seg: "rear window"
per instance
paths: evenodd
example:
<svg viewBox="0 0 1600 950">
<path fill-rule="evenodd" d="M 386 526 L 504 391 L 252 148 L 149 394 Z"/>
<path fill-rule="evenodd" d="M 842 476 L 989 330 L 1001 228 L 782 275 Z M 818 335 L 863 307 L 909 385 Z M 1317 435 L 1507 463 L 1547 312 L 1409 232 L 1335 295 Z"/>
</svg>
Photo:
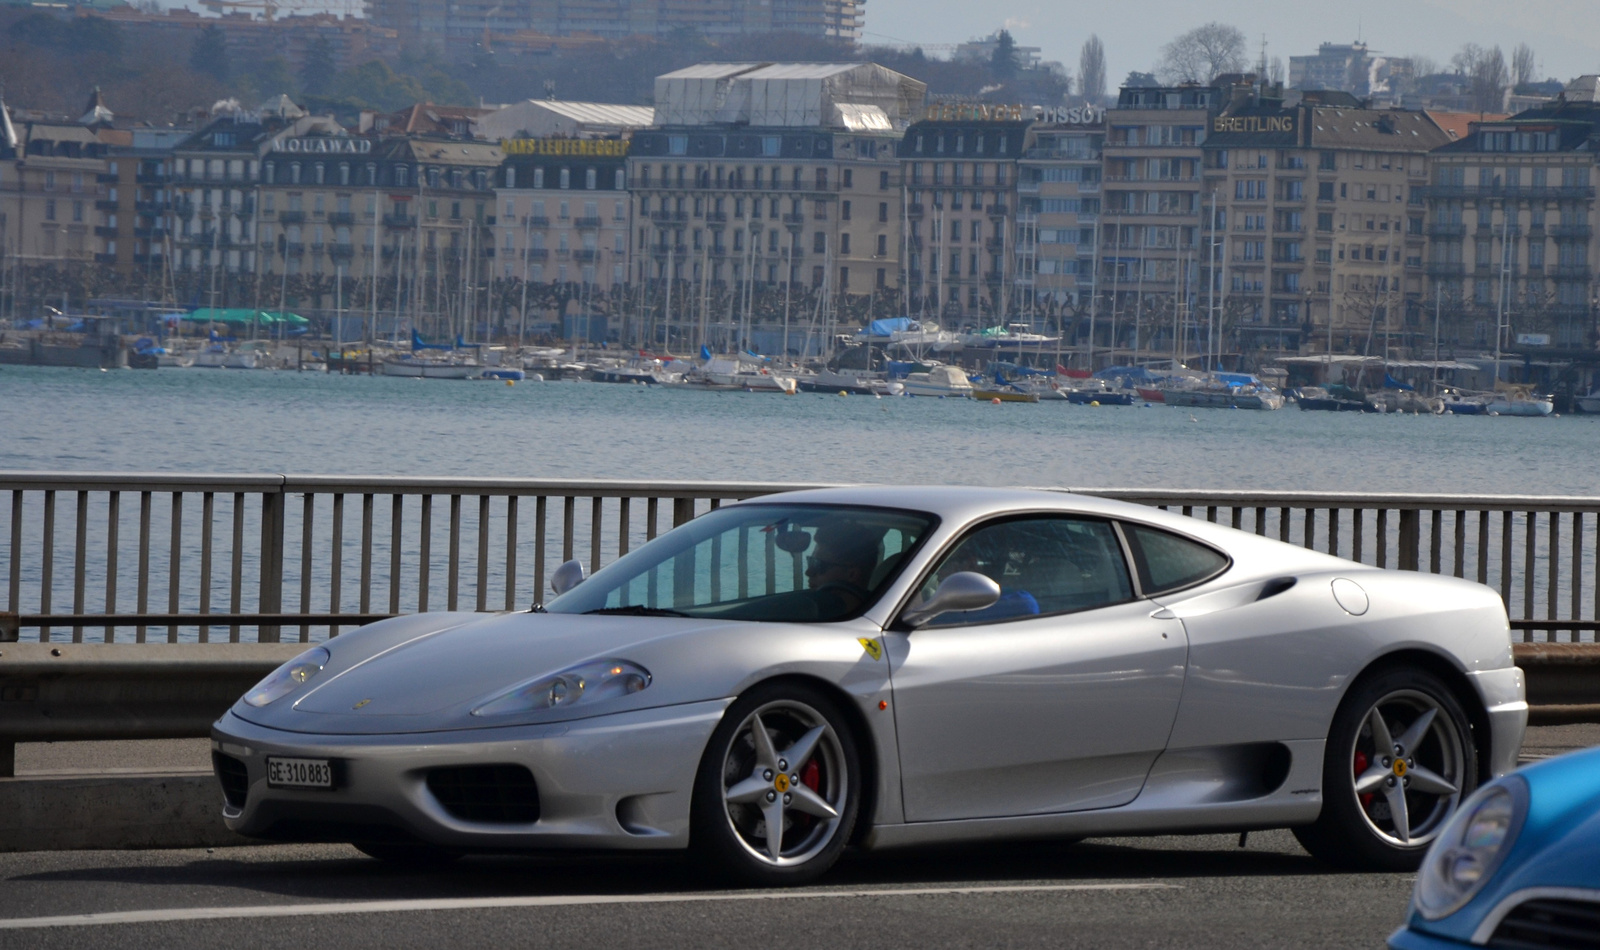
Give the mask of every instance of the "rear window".
<svg viewBox="0 0 1600 950">
<path fill-rule="evenodd" d="M 1218 575 L 1229 566 L 1229 558 L 1214 549 L 1179 535 L 1142 525 L 1124 522 L 1123 528 L 1136 563 L 1144 596 L 1150 596 L 1195 585 Z"/>
</svg>

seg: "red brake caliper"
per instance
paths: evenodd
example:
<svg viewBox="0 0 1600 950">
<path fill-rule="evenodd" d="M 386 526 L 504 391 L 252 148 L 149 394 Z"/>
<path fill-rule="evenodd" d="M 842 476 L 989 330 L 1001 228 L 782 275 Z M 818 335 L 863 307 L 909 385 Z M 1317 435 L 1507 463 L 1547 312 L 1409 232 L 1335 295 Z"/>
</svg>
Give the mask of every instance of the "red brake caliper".
<svg viewBox="0 0 1600 950">
<path fill-rule="evenodd" d="M 801 774 L 801 783 L 814 791 L 818 791 L 820 783 L 820 770 L 818 762 L 814 759 L 807 763 Z"/>
<path fill-rule="evenodd" d="M 1359 778 L 1367 769 L 1370 763 L 1368 757 L 1364 752 L 1357 750 L 1354 757 L 1354 775 Z M 1359 796 L 1361 804 L 1364 809 L 1370 807 L 1373 796 L 1370 792 Z"/>
</svg>

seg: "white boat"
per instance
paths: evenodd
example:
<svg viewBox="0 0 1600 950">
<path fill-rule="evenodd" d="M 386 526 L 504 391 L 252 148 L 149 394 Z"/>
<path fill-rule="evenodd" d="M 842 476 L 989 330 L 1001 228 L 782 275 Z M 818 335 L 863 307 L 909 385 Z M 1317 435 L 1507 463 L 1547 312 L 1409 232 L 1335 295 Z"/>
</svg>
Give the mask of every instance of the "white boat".
<svg viewBox="0 0 1600 950">
<path fill-rule="evenodd" d="M 958 367 L 946 365 L 935 365 L 927 372 L 910 373 L 905 379 L 903 385 L 905 394 L 912 396 L 950 397 L 969 398 L 974 388 L 965 372 Z"/>
<path fill-rule="evenodd" d="M 625 362 L 613 360 L 603 361 L 591 368 L 588 378 L 597 382 L 643 385 L 671 385 L 683 382 L 683 373 L 666 369 L 660 359 L 639 357 Z"/>
<path fill-rule="evenodd" d="M 382 373 L 386 376 L 409 378 L 454 379 L 469 379 L 481 373 L 484 367 L 474 362 L 459 362 L 401 357 L 394 359 L 385 360 L 382 366 Z"/>
<path fill-rule="evenodd" d="M 1489 397 L 1485 405 L 1485 414 L 1510 416 L 1529 417 L 1550 416 L 1553 411 L 1553 403 L 1550 397 L 1537 394 L 1522 388 L 1514 388 L 1498 392 Z"/>
<path fill-rule="evenodd" d="M 777 374 L 763 366 L 736 358 L 722 357 L 713 357 L 685 375 L 683 384 L 690 387 L 719 390 L 736 390 L 793 394 L 798 390 L 796 377 Z"/>
<path fill-rule="evenodd" d="M 1585 414 L 1591 413 L 1600 414 L 1600 389 L 1587 395 L 1577 397 L 1575 401 L 1578 409 Z"/>
<path fill-rule="evenodd" d="M 796 375 L 798 389 L 802 391 L 832 394 L 837 393 L 872 395 L 902 395 L 904 390 L 903 384 L 896 380 L 889 380 L 882 373 L 866 370 L 831 370 L 825 368 L 814 373 Z"/>
<path fill-rule="evenodd" d="M 1034 349 L 1056 346 L 1062 338 L 1058 336 L 1049 336 L 1032 332 L 1025 324 L 1013 324 L 1006 327 L 993 327 L 961 335 L 961 343 L 968 348 Z"/>
<path fill-rule="evenodd" d="M 209 345 L 196 354 L 190 365 L 195 368 L 256 369 L 258 364 L 258 354 L 253 351 L 231 351 L 221 343 Z"/>
</svg>

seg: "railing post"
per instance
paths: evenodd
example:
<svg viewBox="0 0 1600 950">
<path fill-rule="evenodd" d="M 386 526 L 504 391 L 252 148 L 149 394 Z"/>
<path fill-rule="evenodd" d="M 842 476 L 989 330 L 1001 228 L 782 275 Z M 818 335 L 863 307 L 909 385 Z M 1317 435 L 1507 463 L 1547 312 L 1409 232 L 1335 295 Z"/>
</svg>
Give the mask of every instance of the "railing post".
<svg viewBox="0 0 1600 950">
<path fill-rule="evenodd" d="M 19 614 L 12 612 L 0 612 L 0 643 L 13 642 L 18 642 L 20 638 L 20 625 Z"/>
<path fill-rule="evenodd" d="M 673 527 L 677 527 L 687 523 L 695 517 L 695 505 L 693 497 L 681 497 L 673 500 Z"/>
<path fill-rule="evenodd" d="M 282 589 L 285 521 L 284 514 L 284 492 L 280 489 L 263 491 L 261 520 L 260 587 L 258 611 L 262 613 L 282 613 Z M 277 625 L 263 625 L 258 628 L 258 643 L 279 643 L 281 628 Z"/>
<path fill-rule="evenodd" d="M 10 778 L 15 776 L 15 743 L 10 740 L 0 740 L 0 778 Z"/>
<path fill-rule="evenodd" d="M 1399 513 L 1400 517 L 1399 530 L 1399 558 L 1398 569 L 1416 571 L 1420 569 L 1420 512 L 1415 509 L 1401 509 Z"/>
</svg>

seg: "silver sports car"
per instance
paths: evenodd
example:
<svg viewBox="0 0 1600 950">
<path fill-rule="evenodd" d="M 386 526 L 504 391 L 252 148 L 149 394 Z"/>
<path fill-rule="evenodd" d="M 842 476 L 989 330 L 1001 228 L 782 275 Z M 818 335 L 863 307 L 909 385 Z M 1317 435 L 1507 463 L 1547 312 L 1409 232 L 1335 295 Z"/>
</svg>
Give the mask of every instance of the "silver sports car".
<svg viewBox="0 0 1600 950">
<path fill-rule="evenodd" d="M 689 848 L 735 878 L 762 884 L 798 883 L 823 873 L 849 844 L 878 849 L 926 842 L 1290 828 L 1313 854 L 1342 866 L 1412 869 L 1462 800 L 1479 784 L 1513 768 L 1528 714 L 1502 603 L 1492 589 L 1453 578 L 1379 570 L 1160 510 L 1069 494 L 960 488 L 861 488 L 795 492 L 724 506 L 652 541 L 585 579 L 575 561 L 555 572 L 555 599 L 522 614 L 427 613 L 376 623 L 311 649 L 264 679 L 215 724 L 213 750 L 229 828 L 261 839 L 346 841 L 379 858 L 434 862 L 472 851 Z"/>
</svg>

